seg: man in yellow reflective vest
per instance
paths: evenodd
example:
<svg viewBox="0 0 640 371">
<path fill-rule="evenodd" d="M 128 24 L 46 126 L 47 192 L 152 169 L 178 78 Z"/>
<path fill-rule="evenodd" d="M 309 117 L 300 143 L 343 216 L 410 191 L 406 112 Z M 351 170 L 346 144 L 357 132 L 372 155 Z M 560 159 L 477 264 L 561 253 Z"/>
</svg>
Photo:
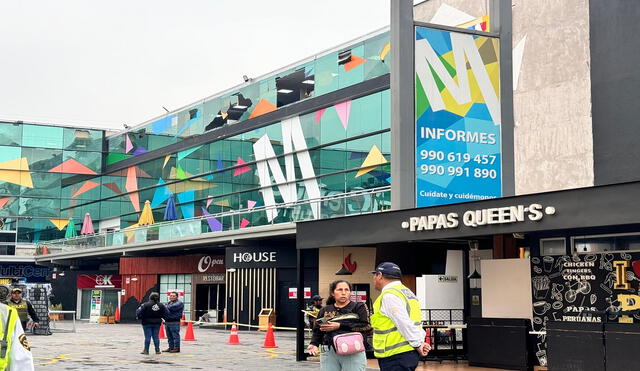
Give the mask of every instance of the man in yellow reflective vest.
<svg viewBox="0 0 640 371">
<path fill-rule="evenodd" d="M 400 282 L 402 275 L 399 265 L 389 262 L 383 262 L 377 266 L 376 270 L 372 271 L 374 287 L 381 292 L 373 305 L 373 314 L 371 318 L 371 324 L 374 330 L 373 341 L 374 354 L 378 360 L 380 371 L 389 371 L 414 370 L 417 366 L 421 356 L 426 356 L 431 348 L 425 341 L 426 332 L 422 329 L 420 304 L 414 293 Z"/>
<path fill-rule="evenodd" d="M 34 371 L 33 359 L 28 342 L 19 319 L 18 313 L 15 309 L 0 302 L 0 371 Z M 6 298 L 9 291 L 8 287 L 4 285 L 0 285 L 0 297 Z"/>
</svg>

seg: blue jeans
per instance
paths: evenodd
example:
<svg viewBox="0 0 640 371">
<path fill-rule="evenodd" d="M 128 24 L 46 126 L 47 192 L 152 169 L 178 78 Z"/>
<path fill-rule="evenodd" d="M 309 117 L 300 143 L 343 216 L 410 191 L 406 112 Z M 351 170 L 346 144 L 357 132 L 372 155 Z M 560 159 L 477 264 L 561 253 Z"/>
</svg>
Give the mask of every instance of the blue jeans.
<svg viewBox="0 0 640 371">
<path fill-rule="evenodd" d="M 160 350 L 160 346 L 159 335 L 160 324 L 151 324 L 147 325 L 142 325 L 145 338 L 144 343 L 144 351 L 149 352 L 150 340 L 153 339 L 155 350 L 158 351 Z"/>
<path fill-rule="evenodd" d="M 173 349 L 180 348 L 180 323 L 165 323 L 166 334 L 167 336 L 169 348 Z"/>
</svg>

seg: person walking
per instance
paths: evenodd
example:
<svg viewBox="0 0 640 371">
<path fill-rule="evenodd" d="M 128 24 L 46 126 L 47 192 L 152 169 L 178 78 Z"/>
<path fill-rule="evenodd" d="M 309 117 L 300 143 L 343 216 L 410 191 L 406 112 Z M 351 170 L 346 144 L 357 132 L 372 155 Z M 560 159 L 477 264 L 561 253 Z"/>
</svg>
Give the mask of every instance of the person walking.
<svg viewBox="0 0 640 371">
<path fill-rule="evenodd" d="M 33 306 L 29 301 L 22 298 L 22 289 L 16 287 L 11 290 L 11 295 L 8 301 L 7 300 L 7 305 L 14 308 L 17 312 L 24 331 L 26 332 L 28 322 L 30 316 L 33 323 L 33 327 L 35 328 L 39 327 L 39 318 Z"/>
<path fill-rule="evenodd" d="M 165 317 L 165 327 L 169 347 L 164 351 L 171 353 L 180 353 L 180 322 L 182 318 L 184 308 L 184 304 L 178 300 L 178 292 L 171 292 L 169 295 L 169 301 L 166 305 L 167 310 L 167 314 Z"/>
<path fill-rule="evenodd" d="M 309 328 L 313 329 L 317 316 L 319 312 L 322 307 L 322 303 L 324 299 L 319 295 L 315 295 L 311 297 L 311 301 L 304 312 L 305 313 L 304 317 L 305 323 Z"/>
<path fill-rule="evenodd" d="M 373 304 L 374 313 L 371 317 L 371 323 L 373 327 L 373 348 L 381 371 L 392 371 L 415 370 L 419 362 L 421 356 L 426 356 L 432 347 L 424 340 L 426 334 L 421 325 L 421 312 L 419 302 L 414 293 L 400 282 L 402 275 L 400 267 L 392 262 L 382 262 L 372 273 L 374 287 L 381 292 Z"/>
<path fill-rule="evenodd" d="M 336 280 L 329 285 L 330 296 L 327 300 L 327 305 L 319 310 L 316 322 L 313 329 L 312 339 L 307 349 L 308 353 L 314 356 L 320 354 L 321 371 L 361 371 L 366 369 L 365 341 L 367 334 L 371 332 L 368 310 L 364 303 L 355 303 L 350 300 L 352 287 L 347 280 Z M 360 351 L 352 354 L 339 354 L 334 345 L 334 339 L 337 335 L 356 332 L 362 335 L 362 343 L 354 346 Z"/>
<path fill-rule="evenodd" d="M 29 344 L 23 330 L 17 310 L 10 306 L 0 302 L 0 371 L 33 371 L 34 367 L 33 358 Z M 5 299 L 9 293 L 9 287 L 5 285 L 0 285 L 0 300 Z"/>
<path fill-rule="evenodd" d="M 161 354 L 159 338 L 159 331 L 162 320 L 167 314 L 167 310 L 164 304 L 159 302 L 160 298 L 158 292 L 154 292 L 150 294 L 148 301 L 140 305 L 136 311 L 137 318 L 142 320 L 142 325 L 145 339 L 144 342 L 144 348 L 141 354 L 148 355 L 149 353 L 150 340 L 153 339 L 156 354 Z"/>
</svg>

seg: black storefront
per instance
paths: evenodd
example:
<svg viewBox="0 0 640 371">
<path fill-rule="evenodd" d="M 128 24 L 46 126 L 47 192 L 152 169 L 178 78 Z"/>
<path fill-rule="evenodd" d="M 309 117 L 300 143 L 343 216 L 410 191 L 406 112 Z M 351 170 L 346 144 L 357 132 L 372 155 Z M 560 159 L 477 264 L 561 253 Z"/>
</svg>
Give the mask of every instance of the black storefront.
<svg viewBox="0 0 640 371">
<path fill-rule="evenodd" d="M 531 316 L 517 323 L 520 349 L 513 348 L 514 338 L 500 335 L 500 329 L 513 325 L 512 318 L 483 319 L 471 312 L 472 296 L 477 294 L 470 287 L 468 278 L 464 280 L 465 322 L 468 326 L 465 349 L 471 364 L 517 369 L 548 362 L 550 369 L 561 369 L 570 362 L 588 365 L 585 369 L 612 370 L 621 362 L 631 363 L 631 354 L 622 352 L 640 340 L 637 330 L 640 313 L 640 257 L 640 182 L 618 184 L 559 191 L 433 207 L 401 210 L 358 216 L 299 223 L 297 229 L 299 287 L 307 278 L 304 268 L 305 256 L 320 248 L 343 246 L 368 246 L 383 251 L 391 247 L 404 271 L 403 262 L 410 261 L 418 265 L 434 263 L 424 259 L 430 254 L 423 251 L 438 246 L 436 242 L 459 243 L 455 248 L 464 248 L 467 241 L 476 241 L 493 250 L 493 259 L 518 258 L 520 247 L 526 247 L 531 257 L 527 266 L 530 270 Z M 304 359 L 302 331 L 298 335 L 297 359 Z M 564 241 L 563 245 L 556 244 L 551 255 L 545 245 L 546 241 Z M 491 329 L 493 335 L 479 333 L 476 325 Z M 463 278 L 470 273 L 469 264 L 464 265 Z M 384 254 L 375 258 L 377 263 L 390 257 Z"/>
<path fill-rule="evenodd" d="M 275 314 L 275 324 L 282 327 L 291 327 L 295 326 L 297 303 L 290 295 L 290 291 L 297 288 L 296 273 L 296 250 L 293 244 L 279 244 L 273 245 L 230 247 L 225 250 L 226 273 L 227 277 L 226 306 L 227 310 L 226 317 L 227 321 L 240 324 L 259 325 L 259 313 L 264 309 L 272 309 Z M 310 278 L 317 275 L 317 253 L 309 254 L 305 263 L 308 280 L 304 282 L 305 286 L 317 291 L 317 281 Z"/>
</svg>

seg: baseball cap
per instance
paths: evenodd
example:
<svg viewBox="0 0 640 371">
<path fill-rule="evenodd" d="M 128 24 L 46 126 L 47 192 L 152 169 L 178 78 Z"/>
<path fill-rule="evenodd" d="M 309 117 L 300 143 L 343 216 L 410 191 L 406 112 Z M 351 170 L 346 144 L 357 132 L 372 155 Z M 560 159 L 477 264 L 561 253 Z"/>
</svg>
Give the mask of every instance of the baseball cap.
<svg viewBox="0 0 640 371">
<path fill-rule="evenodd" d="M 319 295 L 315 295 L 311 297 L 312 302 L 313 301 L 322 300 L 324 299 Z"/>
<path fill-rule="evenodd" d="M 11 291 L 12 293 L 17 292 L 18 292 L 22 293 L 22 289 L 15 287 L 17 288 L 13 288 Z"/>
<path fill-rule="evenodd" d="M 382 262 L 377 266 L 375 270 L 370 272 L 371 274 L 380 273 L 383 275 L 393 278 L 397 278 L 399 279 L 403 276 L 400 268 L 397 264 L 390 262 Z"/>
</svg>

